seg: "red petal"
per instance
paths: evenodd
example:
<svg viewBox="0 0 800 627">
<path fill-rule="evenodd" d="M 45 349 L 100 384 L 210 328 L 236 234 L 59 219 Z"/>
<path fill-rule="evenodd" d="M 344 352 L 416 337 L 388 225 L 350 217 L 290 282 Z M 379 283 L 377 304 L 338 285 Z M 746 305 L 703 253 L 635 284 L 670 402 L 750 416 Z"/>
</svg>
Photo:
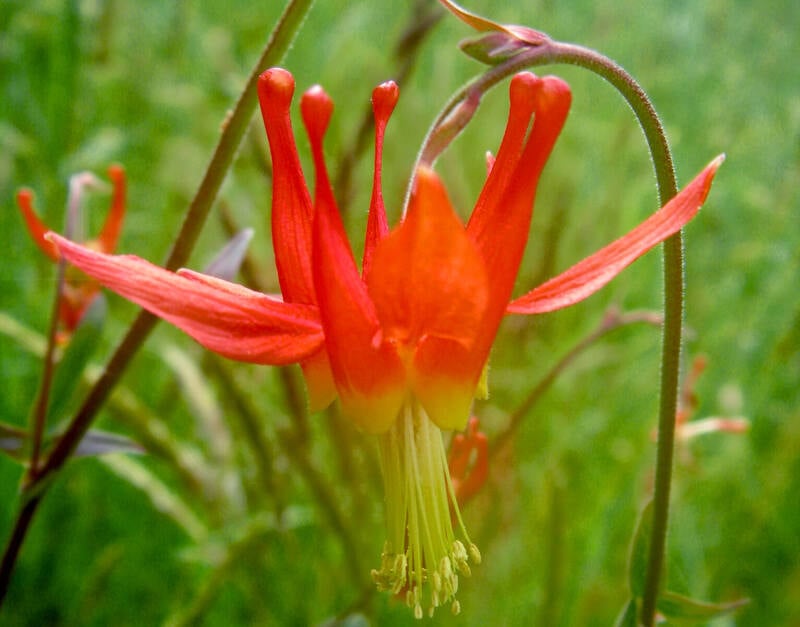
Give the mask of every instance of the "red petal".
<svg viewBox="0 0 800 627">
<path fill-rule="evenodd" d="M 376 249 L 372 270 L 367 278 L 369 293 L 374 303 L 385 337 L 413 347 L 424 337 L 433 336 L 452 339 L 470 349 L 482 323 L 488 299 L 488 282 L 483 262 L 474 244 L 469 240 L 460 221 L 452 207 L 442 183 L 434 172 L 426 168 L 420 168 L 417 173 L 416 188 L 411 200 L 407 217 L 402 224 L 384 239 Z"/>
<path fill-rule="evenodd" d="M 478 417 L 472 416 L 469 421 L 466 433 L 458 433 L 453 437 L 448 455 L 448 463 L 451 479 L 458 503 L 462 505 L 478 492 L 484 484 L 488 475 L 488 440 L 485 434 L 480 431 Z"/>
<path fill-rule="evenodd" d="M 536 93 L 541 80 L 534 75 L 527 72 L 515 75 L 510 84 L 510 108 L 505 133 L 496 157 L 492 159 L 487 180 L 477 201 L 467 227 L 469 233 L 484 253 L 484 249 L 490 248 L 492 243 L 491 236 L 499 217 L 498 213 L 503 209 L 501 205 L 502 196 L 514 173 L 520 156 L 536 102 Z"/>
<path fill-rule="evenodd" d="M 286 301 L 310 304 L 315 304 L 311 266 L 311 249 L 313 208 L 298 156 L 290 118 L 290 108 L 294 87 L 294 81 L 290 73 L 280 68 L 273 68 L 263 73 L 259 80 L 258 89 L 261 111 L 269 141 L 273 170 L 272 213 L 272 234 L 276 265 L 282 293 Z"/>
<path fill-rule="evenodd" d="M 375 121 L 375 144 L 373 182 L 373 187 L 366 232 L 365 245 L 362 266 L 362 274 L 365 278 L 369 271 L 374 250 L 378 243 L 388 232 L 388 224 L 381 186 L 382 158 L 385 129 L 399 96 L 399 89 L 394 81 L 389 81 L 380 85 L 373 90 L 372 101 L 373 112 Z"/>
<path fill-rule="evenodd" d="M 46 256 L 57 262 L 59 258 L 57 247 L 51 242 L 43 238 L 50 231 L 49 227 L 40 220 L 33 207 L 33 194 L 31 190 L 27 189 L 20 189 L 17 194 L 17 202 L 30 235 L 34 242 Z"/>
<path fill-rule="evenodd" d="M 402 364 L 393 348 L 381 340 L 377 315 L 356 266 L 339 217 L 330 201 L 318 202 L 314 235 L 314 277 L 326 345 L 334 377 L 344 413 L 359 426 L 369 432 L 378 433 L 387 430 L 397 417 L 406 393 L 405 375 Z"/>
<path fill-rule="evenodd" d="M 314 87 L 305 93 L 300 106 L 311 143 L 316 175 L 316 206 L 313 243 L 313 278 L 331 367 L 344 413 L 360 427 L 369 432 L 378 433 L 387 430 L 397 417 L 406 394 L 405 376 L 402 364 L 393 347 L 381 341 L 379 324 L 375 309 L 356 265 L 333 195 L 323 158 L 322 141 L 332 110 L 332 103 L 320 87 Z"/>
<path fill-rule="evenodd" d="M 511 104 L 507 129 L 497 156 L 467 228 L 467 232 L 476 243 L 485 261 L 491 289 L 491 299 L 480 350 L 485 361 L 510 297 L 527 241 L 538 179 L 564 123 L 570 106 L 571 96 L 568 85 L 560 79 L 553 77 L 539 78 L 529 73 L 520 73 L 512 80 L 510 90 Z M 526 141 L 524 137 L 532 110 L 536 116 Z"/>
<path fill-rule="evenodd" d="M 466 350 L 463 345 L 451 339 L 432 336 L 428 336 L 421 341 L 415 353 L 410 375 L 411 388 L 431 419 L 442 429 L 463 429 L 469 417 L 478 381 L 486 359 L 482 352 Z"/>
<path fill-rule="evenodd" d="M 302 371 L 306 384 L 309 408 L 310 413 L 322 411 L 332 403 L 337 397 L 337 392 L 327 352 L 324 345 L 319 351 L 301 363 Z"/>
<path fill-rule="evenodd" d="M 405 348 L 413 359 L 411 374 L 412 388 L 432 419 L 442 428 L 452 428 L 466 423 L 475 387 L 485 358 L 473 353 L 472 349 L 481 332 L 488 302 L 489 287 L 483 261 L 454 211 L 441 182 L 431 170 L 420 168 L 406 220 L 377 246 L 367 283 L 385 338 Z"/>
<path fill-rule="evenodd" d="M 124 169 L 119 165 L 113 165 L 108 168 L 108 173 L 113 185 L 113 192 L 109 211 L 102 229 L 97 239 L 102 252 L 111 253 L 116 249 L 125 213 L 126 205 L 126 181 Z"/>
<path fill-rule="evenodd" d="M 296 362 L 306 358 L 320 348 L 323 338 L 316 308 L 285 303 L 220 279 L 188 271 L 173 273 L 134 256 L 99 253 L 75 244 L 52 232 L 47 238 L 53 242 L 68 261 L 102 284 L 183 330 L 206 348 L 232 359 L 256 363 L 279 365 Z"/>
<path fill-rule="evenodd" d="M 272 218 L 273 244 L 282 293 L 288 302 L 316 303 L 311 265 L 313 220 L 314 213 L 309 192 L 301 168 L 291 125 L 289 110 L 294 89 L 294 80 L 287 71 L 275 68 L 264 73 L 259 81 L 259 94 L 262 113 L 270 144 L 273 166 L 273 199 Z M 324 409 L 336 396 L 328 357 L 324 348 L 301 364 L 308 391 L 311 412 Z"/>
<path fill-rule="evenodd" d="M 677 232 L 695 216 L 708 194 L 712 180 L 724 157 L 720 156 L 709 164 L 696 178 L 662 208 L 627 234 L 573 266 L 566 271 L 510 303 L 507 309 L 508 313 L 535 314 L 552 311 L 572 305 L 586 298 L 601 288 L 635 260 L 655 246 Z"/>
</svg>

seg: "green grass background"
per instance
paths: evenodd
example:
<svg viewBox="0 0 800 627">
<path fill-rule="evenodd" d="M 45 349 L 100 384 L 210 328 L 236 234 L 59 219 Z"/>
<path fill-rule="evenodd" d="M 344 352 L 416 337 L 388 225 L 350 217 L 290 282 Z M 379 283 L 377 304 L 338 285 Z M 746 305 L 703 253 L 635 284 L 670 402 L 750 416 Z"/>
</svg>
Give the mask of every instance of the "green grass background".
<svg viewBox="0 0 800 627">
<path fill-rule="evenodd" d="M 728 153 L 705 208 L 687 228 L 686 360 L 706 354 L 710 365 L 698 384 L 699 417 L 745 415 L 753 424 L 747 435 L 707 435 L 677 450 L 669 551 L 669 587 L 711 601 L 750 597 L 750 606 L 714 625 L 792 625 L 800 622 L 800 230 L 798 226 L 800 171 L 800 4 L 792 0 L 735 0 L 615 2 L 533 0 L 513 5 L 475 0 L 468 7 L 504 22 L 530 25 L 556 38 L 594 47 L 622 64 L 646 87 L 665 122 L 682 184 L 719 152 Z M 366 584 L 384 541 L 373 445 L 334 414 L 311 417 L 306 427 L 289 424 L 277 372 L 262 367 L 229 366 L 246 398 L 261 413 L 263 435 L 273 452 L 274 479 L 295 524 L 251 534 L 241 531 L 275 507 L 259 480 L 231 404 L 199 346 L 161 324 L 122 381 L 179 450 L 197 453 L 211 479 L 191 489 L 171 461 L 155 453 L 137 461 L 199 520 L 208 535 L 192 538 L 152 495 L 95 459 L 71 463 L 47 497 L 25 545 L 0 622 L 9 625 L 152 625 L 178 620 L 195 607 L 197 624 L 317 624 L 352 609 L 351 623 L 412 624 L 408 610 L 383 596 L 367 595 L 347 576 L 347 556 L 303 473 L 282 446 L 279 431 L 302 434 L 302 452 L 336 502 L 357 545 Z M 61 228 L 69 174 L 88 169 L 102 175 L 110 162 L 124 163 L 130 182 L 129 209 L 119 251 L 162 261 L 204 169 L 224 119 L 282 8 L 278 1 L 11 0 L 0 3 L 0 225 L 4 247 L 0 273 L 0 310 L 43 334 L 47 327 L 54 271 L 25 233 L 12 196 L 22 184 L 36 189 L 38 210 L 53 227 Z M 512 445 L 492 462 L 490 482 L 464 513 L 485 560 L 461 586 L 462 616 L 436 615 L 442 624 L 610 625 L 626 599 L 626 555 L 637 511 L 651 487 L 660 334 L 654 328 L 635 326 L 617 331 L 581 355 L 526 418 Z M 575 105 L 542 180 L 519 291 L 560 270 L 624 232 L 656 208 L 653 176 L 641 134 L 621 98 L 599 79 L 571 66 L 538 69 L 564 77 L 572 86 Z M 296 75 L 299 91 L 322 82 L 338 104 L 326 146 L 333 168 L 352 146 L 373 86 L 397 73 L 394 45 L 421 5 L 380 0 L 347 3 L 317 0 L 284 64 Z M 493 354 L 490 401 L 475 406 L 490 437 L 504 429 L 508 414 L 563 353 L 598 324 L 607 307 L 659 309 L 662 293 L 659 255 L 652 252 L 592 299 L 564 312 L 505 322 Z M 455 48 L 468 29 L 451 18 L 442 20 L 424 43 L 388 130 L 384 175 L 390 215 L 396 218 L 412 162 L 428 125 L 453 90 L 482 69 Z M 258 165 L 266 143 L 258 119 L 221 193 L 237 223 L 256 228 L 252 249 L 265 283 L 276 286 L 268 231 L 269 183 Z M 476 119 L 437 165 L 456 204 L 466 216 L 483 183 L 483 152 L 498 146 L 507 105 L 505 86 L 488 95 Z M 39 382 L 39 362 L 4 334 L 0 338 L 0 420 L 24 426 Z M 360 159 L 344 210 L 358 249 L 369 196 L 370 156 Z M 0 538 L 6 538 L 18 505 L 19 465 L 0 457 Z M 98 356 L 102 364 L 134 315 L 135 308 L 111 295 L 110 314 Z M 201 269 L 227 238 L 214 211 L 190 265 Z M 200 367 L 200 387 L 188 385 L 163 360 L 167 345 L 177 347 Z M 136 435 L 136 431 L 110 411 L 99 420 L 104 429 Z M 101 223 L 107 198 L 99 196 L 89 205 L 89 233 Z M 210 432 L 202 407 L 216 414 L 222 430 Z"/>
</svg>

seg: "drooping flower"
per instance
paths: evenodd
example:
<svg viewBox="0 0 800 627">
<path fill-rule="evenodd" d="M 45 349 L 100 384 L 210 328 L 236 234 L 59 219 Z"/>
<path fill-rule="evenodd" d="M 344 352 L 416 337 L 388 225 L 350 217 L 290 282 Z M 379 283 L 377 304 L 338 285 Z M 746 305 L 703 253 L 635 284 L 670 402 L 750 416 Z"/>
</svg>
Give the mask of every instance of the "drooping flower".
<svg viewBox="0 0 800 627">
<path fill-rule="evenodd" d="M 387 538 L 380 568 L 372 572 L 378 588 L 403 595 L 416 616 L 447 603 L 457 613 L 458 574 L 470 574 L 468 559 L 478 564 L 481 555 L 465 531 L 449 476 L 441 429 L 463 429 L 500 323 L 506 313 L 538 313 L 563 308 L 591 295 L 642 254 L 677 231 L 695 215 L 704 200 L 720 159 L 715 161 L 669 203 L 628 234 L 543 285 L 512 301 L 512 290 L 527 240 L 538 179 L 566 118 L 571 98 L 568 86 L 558 78 L 521 73 L 511 81 L 509 119 L 499 150 L 467 225 L 461 223 L 437 174 L 423 166 L 416 173 L 407 213 L 395 230 L 389 230 L 380 186 L 382 139 L 399 90 L 387 82 L 373 92 L 376 133 L 375 169 L 362 268 L 359 272 L 337 208 L 323 158 L 323 138 L 332 113 L 333 103 L 320 87 L 313 87 L 302 96 L 301 111 L 311 145 L 315 172 L 313 202 L 301 168 L 289 116 L 295 81 L 287 71 L 272 68 L 260 76 L 259 97 L 273 160 L 272 234 L 282 299 L 187 270 L 171 273 L 134 256 L 107 256 L 54 235 L 48 236 L 68 260 L 106 286 L 184 330 L 205 347 L 233 359 L 266 364 L 301 363 L 313 408 L 320 408 L 337 395 L 343 411 L 359 428 L 378 435 L 386 495 Z M 460 534 L 452 530 L 451 509 Z"/>
<path fill-rule="evenodd" d="M 98 282 L 79 272 L 69 268 L 65 277 L 59 315 L 59 339 L 64 342 L 75 329 L 84 313 L 98 293 L 100 286 Z M 112 253 L 116 248 L 124 217 L 126 201 L 126 182 L 124 170 L 120 165 L 111 165 L 107 171 L 113 187 L 109 210 L 102 228 L 97 238 L 84 242 L 84 246 L 103 253 Z M 59 251 L 55 244 L 44 237 L 51 229 L 38 217 L 33 205 L 33 193 L 30 189 L 24 188 L 17 192 L 17 203 L 30 235 L 34 242 L 46 256 L 56 263 L 59 259 Z M 91 186 L 98 182 L 94 175 L 83 173 L 71 178 L 70 204 L 79 205 L 85 187 Z M 78 213 L 78 206 L 72 208 Z"/>
</svg>

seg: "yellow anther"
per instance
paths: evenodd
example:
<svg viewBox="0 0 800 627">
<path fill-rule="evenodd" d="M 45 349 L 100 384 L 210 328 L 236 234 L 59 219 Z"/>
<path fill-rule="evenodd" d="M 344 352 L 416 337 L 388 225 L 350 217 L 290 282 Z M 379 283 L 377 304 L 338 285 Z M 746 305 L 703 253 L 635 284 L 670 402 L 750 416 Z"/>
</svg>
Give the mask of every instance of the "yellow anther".
<svg viewBox="0 0 800 627">
<path fill-rule="evenodd" d="M 481 564 L 482 559 L 481 553 L 478 548 L 475 544 L 470 542 L 469 547 L 469 553 L 473 561 L 477 565 Z"/>
<path fill-rule="evenodd" d="M 454 597 L 459 586 L 458 573 L 471 574 L 467 561 L 480 562 L 480 553 L 467 537 L 451 485 L 438 485 L 439 481 L 447 481 L 447 475 L 441 471 L 448 466 L 441 433 L 418 402 L 412 396 L 403 408 L 398 419 L 388 432 L 381 436 L 380 450 L 390 516 L 387 520 L 387 540 L 384 544 L 380 567 L 370 572 L 377 589 L 403 595 L 415 618 L 422 618 L 423 614 L 433 615 L 436 607 L 449 604 L 456 614 L 461 606 Z M 455 512 L 461 539 L 457 540 L 450 515 Z"/>
<path fill-rule="evenodd" d="M 440 566 L 440 571 L 445 579 L 449 579 L 453 573 L 450 558 L 446 556 L 441 559 Z"/>
</svg>

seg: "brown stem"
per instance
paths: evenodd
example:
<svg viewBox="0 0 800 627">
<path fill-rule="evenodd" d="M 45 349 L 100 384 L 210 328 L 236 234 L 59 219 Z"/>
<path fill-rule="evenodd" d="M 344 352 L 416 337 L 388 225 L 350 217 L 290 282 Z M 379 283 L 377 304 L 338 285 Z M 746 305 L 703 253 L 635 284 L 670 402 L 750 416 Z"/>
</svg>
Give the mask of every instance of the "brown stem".
<svg viewBox="0 0 800 627">
<path fill-rule="evenodd" d="M 43 361 L 42 380 L 32 420 L 31 430 L 32 438 L 30 462 L 25 483 L 28 484 L 36 480 L 38 474 L 39 460 L 45 427 L 50 396 L 50 392 L 55 365 L 54 361 L 60 310 L 63 297 L 63 292 L 65 272 L 65 265 L 63 260 L 58 263 L 54 298 L 46 349 Z"/>
<path fill-rule="evenodd" d="M 10 537 L 5 549 L 0 566 L 0 605 L 1 607 L 8 590 L 13 569 L 20 550 L 41 498 L 41 494 L 24 502 L 23 506 L 18 514 Z"/>
</svg>

